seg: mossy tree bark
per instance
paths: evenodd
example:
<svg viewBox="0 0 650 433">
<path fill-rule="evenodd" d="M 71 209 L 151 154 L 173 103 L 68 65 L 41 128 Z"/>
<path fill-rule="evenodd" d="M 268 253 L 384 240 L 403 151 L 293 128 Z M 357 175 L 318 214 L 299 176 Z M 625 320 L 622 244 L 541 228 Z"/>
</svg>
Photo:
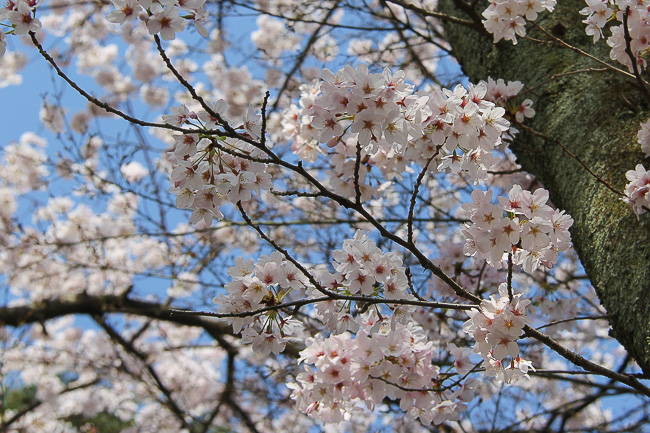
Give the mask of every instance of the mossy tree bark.
<svg viewBox="0 0 650 433">
<path fill-rule="evenodd" d="M 571 230 L 574 245 L 603 305 L 611 317 L 612 335 L 623 345 L 642 368 L 646 375 L 650 375 L 650 214 L 645 214 L 638 220 L 631 210 L 619 197 L 598 181 L 556 143 L 524 132 L 511 147 L 524 169 L 536 176 L 550 192 L 552 202 L 569 213 L 576 220 Z M 634 81 L 619 72 L 581 72 L 552 80 L 535 91 L 537 97 L 526 95 L 535 101 L 536 115 L 529 124 L 533 129 L 557 140 L 618 191 L 623 191 L 626 182 L 625 172 L 645 160 L 636 138 L 640 123 L 650 118 L 650 107 Z M 449 43 L 464 72 L 474 82 L 490 77 L 521 81 L 529 88 L 541 83 L 553 76 L 580 70 L 602 69 L 603 65 L 556 43 L 546 43 L 520 38 L 517 46 L 505 41 L 495 44 L 483 32 L 445 21 L 444 27 Z M 585 6 L 584 0 L 562 0 L 553 14 L 545 14 L 536 22 L 555 36 L 601 59 L 609 60 L 609 47 L 601 40 L 596 46 L 586 34 L 578 11 Z M 441 0 L 439 6 L 441 12 L 465 19 L 469 17 L 457 6 L 465 0 Z M 529 37 L 545 41 L 552 40 L 540 30 L 528 24 Z M 476 8 L 478 17 L 488 4 L 480 1 Z"/>
</svg>

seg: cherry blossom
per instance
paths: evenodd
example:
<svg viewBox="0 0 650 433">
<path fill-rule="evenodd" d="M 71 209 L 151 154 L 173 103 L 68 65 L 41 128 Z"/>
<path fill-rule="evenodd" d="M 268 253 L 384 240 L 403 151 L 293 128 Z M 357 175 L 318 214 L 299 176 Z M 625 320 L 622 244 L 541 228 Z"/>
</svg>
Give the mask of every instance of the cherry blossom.
<svg viewBox="0 0 650 433">
<path fill-rule="evenodd" d="M 14 25 L 14 34 L 18 35 L 22 35 L 39 30 L 42 26 L 40 21 L 33 16 L 34 12 L 31 6 L 25 1 L 19 1 L 13 11 L 8 14 L 9 21 Z"/>
<path fill-rule="evenodd" d="M 509 124 L 504 118 L 505 110 L 483 99 L 487 91 L 485 82 L 470 87 L 470 93 L 460 85 L 452 91 L 434 91 L 431 95 L 413 94 L 413 87 L 404 81 L 405 72 L 385 69 L 382 75 L 369 73 L 367 66 L 361 65 L 355 69 L 347 67 L 336 72 L 324 70 L 322 83 L 317 87 L 304 87 L 301 99 L 302 119 L 288 110 L 285 115 L 285 129 L 292 125 L 295 153 L 313 163 L 319 153 L 318 142 L 326 142 L 328 147 L 345 157 L 354 155 L 355 139 L 362 148 L 362 155 L 368 155 L 385 176 L 399 176 L 410 168 L 405 160 L 402 168 L 395 172 L 394 161 L 408 153 L 410 158 L 422 163 L 429 157 L 440 154 L 439 171 L 448 170 L 456 173 L 465 172 L 476 182 L 486 177 L 487 171 L 495 163 L 490 154 L 501 142 L 501 134 L 508 130 Z M 338 186 L 341 178 L 349 178 L 345 162 L 331 182 Z M 362 184 L 364 198 L 368 187 Z M 532 115 L 530 109 L 525 108 L 527 115 Z"/>
<path fill-rule="evenodd" d="M 645 153 L 646 157 L 650 157 L 650 120 L 642 124 L 641 125 L 641 130 L 639 130 L 637 137 L 642 151 Z"/>
<path fill-rule="evenodd" d="M 621 199 L 629 204 L 632 208 L 637 217 L 646 212 L 650 206 L 650 174 L 646 170 L 642 164 L 638 164 L 635 168 L 636 169 L 627 171 L 626 176 L 629 182 L 625 188 L 625 197 Z"/>
<path fill-rule="evenodd" d="M 123 165 L 120 169 L 122 173 L 126 180 L 131 183 L 141 180 L 148 175 L 148 170 L 141 164 L 136 161 L 134 161 Z"/>
<path fill-rule="evenodd" d="M 433 356 L 431 342 L 427 342 L 421 328 L 399 324 L 393 329 L 384 325 L 374 331 L 376 317 L 369 315 L 363 319 L 364 325 L 356 334 L 355 338 L 348 332 L 324 338 L 320 335 L 307 340 L 307 348 L 301 352 L 301 359 L 305 364 L 304 369 L 297 377 L 297 383 L 288 383 L 297 406 L 313 417 L 329 423 L 339 423 L 356 411 L 367 409 L 371 410 L 386 397 L 401 399 L 400 407 L 411 418 L 418 418 L 425 424 L 438 424 L 450 420 L 458 420 L 466 406 L 455 392 L 428 392 L 429 385 L 437 380 L 440 370 L 429 363 Z"/>
<path fill-rule="evenodd" d="M 520 351 L 516 342 L 522 333 L 524 326 L 529 320 L 525 314 L 526 307 L 530 304 L 529 300 L 521 299 L 521 294 L 509 296 L 506 283 L 499 285 L 499 296 L 491 295 L 489 300 L 482 300 L 479 309 L 473 309 L 467 312 L 470 318 L 463 326 L 464 331 L 472 336 L 476 342 L 473 348 L 474 352 L 480 354 L 483 359 L 487 375 L 494 376 L 500 381 L 510 383 L 519 377 L 529 378 L 527 369 L 532 369 L 532 364 L 520 357 Z M 512 362 L 504 362 L 505 358 L 510 358 Z"/>
<path fill-rule="evenodd" d="M 619 62 L 633 71 L 632 61 L 626 51 L 627 47 L 624 25 L 623 15 L 627 13 L 627 31 L 631 39 L 630 48 L 637 66 L 644 69 L 647 65 L 643 55 L 650 43 L 650 22 L 648 18 L 647 4 L 643 1 L 639 2 L 632 2 L 624 0 L 586 0 L 587 6 L 579 12 L 588 17 L 582 22 L 587 24 L 586 33 L 593 36 L 593 43 L 597 42 L 603 34 L 603 29 L 610 20 L 615 20 L 622 24 L 615 26 L 610 26 L 611 34 L 607 39 L 607 44 L 611 47 L 610 58 Z"/>
<path fill-rule="evenodd" d="M 175 38 L 175 34 L 184 30 L 185 26 L 187 25 L 187 21 L 180 17 L 178 8 L 174 7 L 169 7 L 161 11 L 153 14 L 147 21 L 147 27 L 151 35 L 159 33 L 164 40 L 171 40 Z"/>
<path fill-rule="evenodd" d="M 144 10 L 140 4 L 137 0 L 112 0 L 113 5 L 115 6 L 115 10 L 108 14 L 107 19 L 112 22 L 121 24 L 128 20 L 138 19 L 139 14 Z"/>
<path fill-rule="evenodd" d="M 566 251 L 570 245 L 569 227 L 574 223 L 571 217 L 547 205 L 548 191 L 541 188 L 531 193 L 516 185 L 509 191 L 509 197 L 498 197 L 499 205 L 491 205 L 492 192 L 476 190 L 472 193 L 472 202 L 461 206 L 469 213 L 472 224 L 463 231 L 466 237 L 465 254 L 485 258 L 490 265 L 500 268 L 504 261 L 504 255 L 513 254 L 514 263 L 521 265 L 526 272 L 531 272 L 543 265 L 548 268 L 552 268 L 559 252 Z"/>
<path fill-rule="evenodd" d="M 509 40 L 515 45 L 517 42 L 517 36 L 522 37 L 526 36 L 526 20 L 533 21 L 537 19 L 538 14 L 545 10 L 552 12 L 556 4 L 556 0 L 535 0 L 531 1 L 515 0 L 499 0 L 491 3 L 490 5 L 482 14 L 485 19 L 483 23 L 487 31 L 494 35 L 494 42 L 496 43 L 502 39 Z"/>
</svg>

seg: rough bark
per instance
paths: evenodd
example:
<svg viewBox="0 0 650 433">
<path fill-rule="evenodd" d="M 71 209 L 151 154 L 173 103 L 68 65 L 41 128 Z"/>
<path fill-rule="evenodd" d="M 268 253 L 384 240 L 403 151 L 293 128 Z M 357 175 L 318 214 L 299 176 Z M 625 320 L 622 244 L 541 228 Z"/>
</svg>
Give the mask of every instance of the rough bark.
<svg viewBox="0 0 650 433">
<path fill-rule="evenodd" d="M 576 220 L 571 230 L 574 245 L 603 305 L 611 316 L 612 335 L 624 346 L 641 367 L 646 375 L 650 375 L 650 214 L 645 214 L 638 220 L 629 207 L 615 194 L 600 183 L 554 142 L 523 133 L 511 148 L 524 168 L 537 177 L 550 192 L 551 199 L 556 206 L 566 210 Z M 615 72 L 593 72 L 565 76 L 542 86 L 535 92 L 538 96 L 529 95 L 535 102 L 536 115 L 530 124 L 536 130 L 558 140 L 570 151 L 617 190 L 622 192 L 626 183 L 625 172 L 645 161 L 636 138 L 640 123 L 650 118 L 650 108 L 633 80 Z M 495 44 L 480 31 L 446 22 L 444 28 L 454 53 L 465 73 L 475 82 L 488 77 L 522 81 L 527 87 L 532 87 L 555 75 L 578 70 L 604 67 L 598 63 L 565 47 L 522 39 L 514 47 L 509 41 Z M 537 23 L 569 43 L 605 60 L 609 60 L 609 48 L 602 40 L 596 47 L 584 32 L 583 17 L 577 13 L 585 5 L 583 0 L 562 0 L 553 14 L 545 14 Z M 440 11 L 465 19 L 469 18 L 457 5 L 464 0 L 440 0 Z M 537 39 L 551 40 L 539 30 L 529 25 L 529 36 Z M 480 1 L 476 8 L 478 16 L 488 5 Z"/>
</svg>

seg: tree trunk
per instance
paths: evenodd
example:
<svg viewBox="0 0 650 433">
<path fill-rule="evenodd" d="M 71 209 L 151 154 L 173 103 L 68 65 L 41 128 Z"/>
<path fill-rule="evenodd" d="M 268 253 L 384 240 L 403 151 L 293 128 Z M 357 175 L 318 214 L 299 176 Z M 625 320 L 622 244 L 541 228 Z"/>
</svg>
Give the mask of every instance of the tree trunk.
<svg viewBox="0 0 650 433">
<path fill-rule="evenodd" d="M 552 202 L 569 213 L 576 220 L 571 230 L 574 245 L 603 305 L 611 316 L 612 335 L 624 346 L 641 367 L 646 375 L 650 375 L 650 214 L 643 214 L 639 220 L 620 198 L 597 180 L 553 140 L 544 140 L 529 133 L 521 133 L 511 148 L 523 168 L 537 177 L 549 191 Z M 623 191 L 626 182 L 625 172 L 645 161 L 636 137 L 641 123 L 650 118 L 650 110 L 634 80 L 620 73 L 607 71 L 579 73 L 552 80 L 535 91 L 537 97 L 527 94 L 535 103 L 536 116 L 528 124 L 535 130 L 557 140 L 618 191 Z M 473 28 L 445 22 L 444 27 L 455 56 L 473 83 L 490 77 L 522 81 L 529 88 L 541 83 L 555 75 L 583 69 L 602 69 L 603 65 L 568 48 L 519 38 L 517 46 L 505 41 L 495 45 L 489 37 Z M 609 60 L 609 48 L 603 40 L 594 46 L 578 12 L 585 4 L 583 0 L 562 0 L 553 14 L 546 13 L 537 22 L 555 36 L 603 60 Z M 443 13 L 466 19 L 467 15 L 456 6 L 464 0 L 440 0 L 439 7 Z M 527 36 L 547 41 L 552 39 L 529 23 Z M 488 5 L 481 1 L 476 9 L 478 16 Z"/>
</svg>

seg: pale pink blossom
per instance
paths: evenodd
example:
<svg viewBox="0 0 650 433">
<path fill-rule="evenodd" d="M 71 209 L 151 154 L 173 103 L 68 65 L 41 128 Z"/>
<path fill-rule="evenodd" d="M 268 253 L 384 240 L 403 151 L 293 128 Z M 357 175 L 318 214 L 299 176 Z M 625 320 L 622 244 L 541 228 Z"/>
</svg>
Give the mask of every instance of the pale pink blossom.
<svg viewBox="0 0 650 433">
<path fill-rule="evenodd" d="M 179 9 L 176 7 L 166 7 L 163 11 L 153 14 L 147 21 L 147 27 L 151 35 L 159 33 L 164 40 L 172 40 L 176 37 L 176 33 L 184 30 L 187 24 L 187 20 L 179 16 Z"/>
<path fill-rule="evenodd" d="M 8 14 L 9 20 L 14 26 L 14 34 L 19 35 L 23 35 L 32 32 L 38 31 L 41 27 L 41 22 L 34 16 L 34 12 L 26 1 L 19 1 L 16 9 Z"/>
</svg>

